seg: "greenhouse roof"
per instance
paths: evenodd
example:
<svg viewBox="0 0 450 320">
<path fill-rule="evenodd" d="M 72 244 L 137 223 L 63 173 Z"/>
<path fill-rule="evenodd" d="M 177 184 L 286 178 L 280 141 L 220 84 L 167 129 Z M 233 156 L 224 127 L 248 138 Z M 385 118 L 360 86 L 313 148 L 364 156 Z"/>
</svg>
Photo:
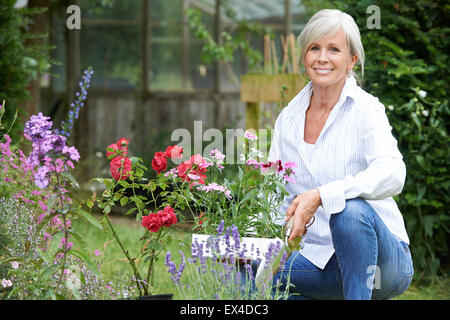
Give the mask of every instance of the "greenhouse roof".
<svg viewBox="0 0 450 320">
<path fill-rule="evenodd" d="M 230 5 L 236 12 L 238 20 L 246 19 L 247 20 L 258 20 L 267 19 L 267 18 L 284 16 L 285 12 L 285 0 L 229 0 Z M 215 7 L 215 0 L 191 0 L 190 3 L 206 12 L 213 12 Z M 296 14 L 303 13 L 304 8 L 301 4 L 301 0 L 290 0 L 291 4 L 291 9 L 290 7 L 291 15 Z"/>
</svg>

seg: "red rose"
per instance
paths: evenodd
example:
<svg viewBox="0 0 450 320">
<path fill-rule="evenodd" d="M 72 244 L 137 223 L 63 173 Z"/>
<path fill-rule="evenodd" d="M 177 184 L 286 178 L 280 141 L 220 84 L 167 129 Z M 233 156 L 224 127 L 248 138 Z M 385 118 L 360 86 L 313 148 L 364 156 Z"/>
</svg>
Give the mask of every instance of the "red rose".
<svg viewBox="0 0 450 320">
<path fill-rule="evenodd" d="M 162 152 L 156 152 L 152 161 L 152 167 L 158 174 L 167 169 L 167 159 L 164 153 Z"/>
<path fill-rule="evenodd" d="M 130 141 L 124 138 L 121 138 L 115 143 L 108 146 L 107 149 L 109 148 L 115 150 L 113 151 L 108 151 L 107 150 L 106 155 L 107 159 L 110 155 L 124 156 L 127 156 L 127 147 Z"/>
<path fill-rule="evenodd" d="M 126 179 L 130 176 L 132 169 L 131 161 L 129 158 L 125 157 L 115 157 L 115 158 L 111 160 L 110 167 L 110 171 L 113 178 L 117 181 L 122 179 Z"/>
<path fill-rule="evenodd" d="M 178 165 L 177 170 L 178 171 L 178 175 L 181 179 L 185 181 L 189 181 L 189 179 L 187 176 L 192 168 L 192 167 L 189 161 L 187 160 L 182 163 Z"/>
<path fill-rule="evenodd" d="M 160 215 L 161 224 L 167 227 L 168 227 L 177 222 L 177 218 L 176 216 L 173 208 L 169 206 L 167 206 L 163 209 L 165 210 L 161 210 L 157 213 Z"/>
<path fill-rule="evenodd" d="M 129 144 L 129 140 L 125 138 L 122 138 L 117 141 L 117 145 L 121 147 L 122 148 L 127 148 L 128 144 Z"/>
<path fill-rule="evenodd" d="M 168 146 L 165 152 L 164 153 L 167 158 L 174 159 L 180 159 L 182 156 L 183 150 L 184 149 L 176 145 L 172 146 Z"/>
<path fill-rule="evenodd" d="M 112 149 L 115 151 L 108 151 L 106 152 L 106 156 L 108 159 L 110 155 L 116 155 L 117 150 L 119 150 L 119 148 L 117 144 L 115 143 L 110 145 L 106 148 L 108 149 Z"/>
<path fill-rule="evenodd" d="M 205 184 L 206 175 L 204 174 L 208 170 L 205 168 L 200 168 L 199 165 L 206 163 L 205 159 L 199 154 L 191 156 L 190 160 L 186 160 L 177 167 L 178 175 L 182 180 L 187 181 L 191 181 L 188 175 L 191 174 L 199 176 L 200 178 L 199 180 L 194 182 L 193 184 L 199 184 L 197 183 Z"/>
<path fill-rule="evenodd" d="M 146 228 L 150 231 L 153 232 L 158 232 L 162 225 L 161 218 L 159 214 L 155 214 L 151 213 L 147 216 L 143 216 L 142 219 L 142 223 L 141 221 L 142 226 Z"/>
</svg>

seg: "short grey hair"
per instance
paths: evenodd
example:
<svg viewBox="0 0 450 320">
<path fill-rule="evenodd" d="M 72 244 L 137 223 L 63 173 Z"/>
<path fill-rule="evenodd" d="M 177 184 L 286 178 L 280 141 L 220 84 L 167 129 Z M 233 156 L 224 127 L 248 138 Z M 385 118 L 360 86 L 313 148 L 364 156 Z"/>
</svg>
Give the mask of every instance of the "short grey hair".
<svg viewBox="0 0 450 320">
<path fill-rule="evenodd" d="M 358 60 L 361 67 L 362 78 L 364 74 L 364 49 L 361 40 L 359 28 L 352 17 L 348 14 L 337 9 L 323 9 L 313 15 L 306 25 L 297 39 L 301 52 L 301 63 L 304 64 L 304 58 L 307 50 L 312 43 L 325 37 L 334 34 L 341 29 L 343 30 L 346 36 L 348 45 L 350 49 L 350 54 L 358 56 Z M 351 72 L 356 78 L 357 76 L 353 70 Z"/>
</svg>

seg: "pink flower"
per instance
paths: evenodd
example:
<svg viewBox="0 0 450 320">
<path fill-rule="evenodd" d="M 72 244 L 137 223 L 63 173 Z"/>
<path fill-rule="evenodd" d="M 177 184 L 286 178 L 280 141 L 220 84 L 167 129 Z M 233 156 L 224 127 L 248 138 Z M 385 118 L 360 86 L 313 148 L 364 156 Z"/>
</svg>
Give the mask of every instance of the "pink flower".
<svg viewBox="0 0 450 320">
<path fill-rule="evenodd" d="M 18 269 L 19 267 L 19 263 L 17 261 L 14 261 L 12 262 L 11 263 L 13 269 Z"/>
<path fill-rule="evenodd" d="M 8 280 L 3 278 L 1 282 L 1 283 L 4 288 L 11 287 L 13 285 L 11 280 Z"/>
<path fill-rule="evenodd" d="M 295 180 L 286 175 L 284 176 L 283 177 L 286 182 L 295 182 Z"/>
<path fill-rule="evenodd" d="M 297 168 L 297 166 L 295 162 L 289 161 L 284 164 L 285 168 Z"/>
<path fill-rule="evenodd" d="M 98 256 L 103 254 L 98 250 L 96 249 L 94 252 L 95 256 Z"/>
<path fill-rule="evenodd" d="M 48 209 L 47 205 L 40 200 L 39 199 L 38 203 L 41 209 L 45 212 L 49 211 L 48 210 Z"/>
<path fill-rule="evenodd" d="M 244 134 L 244 137 L 251 141 L 256 140 L 259 138 L 254 134 L 247 130 L 246 130 Z"/>
<path fill-rule="evenodd" d="M 63 248 L 65 249 L 66 243 L 66 238 L 63 237 L 61 240 L 59 247 L 60 249 Z M 69 242 L 71 241 L 67 242 L 67 250 L 68 250 L 73 246 L 73 242 Z"/>
</svg>

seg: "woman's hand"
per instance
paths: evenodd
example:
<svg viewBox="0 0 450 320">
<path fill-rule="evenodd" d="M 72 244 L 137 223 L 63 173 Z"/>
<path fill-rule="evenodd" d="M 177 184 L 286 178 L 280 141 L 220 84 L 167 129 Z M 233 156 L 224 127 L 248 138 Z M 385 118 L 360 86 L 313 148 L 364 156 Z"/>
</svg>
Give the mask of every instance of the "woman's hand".
<svg viewBox="0 0 450 320">
<path fill-rule="evenodd" d="M 294 220 L 293 228 L 290 236 L 289 241 L 306 234 L 306 224 L 310 222 L 317 209 L 321 205 L 321 201 L 320 194 L 317 188 L 313 190 L 310 190 L 299 195 L 292 201 L 289 207 L 286 212 L 286 216 L 285 220 L 286 222 L 292 217 Z"/>
</svg>

